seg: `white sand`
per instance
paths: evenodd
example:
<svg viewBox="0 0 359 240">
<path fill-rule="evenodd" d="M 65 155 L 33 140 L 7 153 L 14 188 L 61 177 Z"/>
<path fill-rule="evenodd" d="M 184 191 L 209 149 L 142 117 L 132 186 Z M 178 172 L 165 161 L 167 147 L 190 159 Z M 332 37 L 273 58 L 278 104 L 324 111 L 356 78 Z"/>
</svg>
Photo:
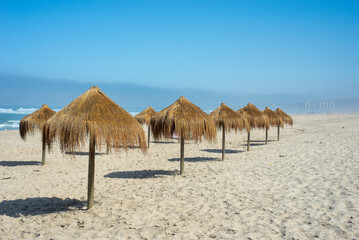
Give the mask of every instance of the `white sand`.
<svg viewBox="0 0 359 240">
<path fill-rule="evenodd" d="M 41 135 L 30 137 L 26 142 L 22 141 L 17 131 L 0 131 L 0 239 L 106 239 L 359 239 L 359 115 L 294 115 L 295 125 L 282 130 L 280 142 L 272 141 L 263 146 L 264 131 L 254 131 L 251 138 L 256 141 L 250 152 L 245 152 L 246 133 L 227 135 L 227 152 L 225 161 L 220 161 L 221 133 L 216 144 L 185 144 L 185 176 L 176 175 L 179 169 L 179 145 L 176 141 L 164 143 L 153 143 L 145 156 L 137 148 L 124 154 L 96 155 L 95 207 L 86 211 L 88 155 L 87 150 L 73 158 L 68 154 L 61 154 L 57 145 L 47 157 L 47 165 L 41 167 Z M 269 131 L 270 140 L 276 140 L 276 128 Z"/>
</svg>

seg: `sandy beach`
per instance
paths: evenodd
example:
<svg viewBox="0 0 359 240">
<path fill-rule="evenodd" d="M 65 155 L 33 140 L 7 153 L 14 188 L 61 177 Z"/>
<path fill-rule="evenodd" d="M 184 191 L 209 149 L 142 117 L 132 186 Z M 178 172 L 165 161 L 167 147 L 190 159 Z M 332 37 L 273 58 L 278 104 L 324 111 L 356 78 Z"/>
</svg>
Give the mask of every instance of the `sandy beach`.
<svg viewBox="0 0 359 240">
<path fill-rule="evenodd" d="M 169 139 L 158 142 L 153 142 L 145 155 L 138 149 L 131 149 L 127 152 L 105 154 L 105 148 L 96 154 L 95 189 L 95 207 L 86 211 L 87 189 L 88 152 L 86 148 L 74 153 L 61 154 L 57 144 L 47 156 L 46 166 L 41 166 L 41 135 L 37 134 L 23 142 L 17 130 L 0 131 L 0 239 L 215 239 L 359 239 L 359 114 L 335 114 L 331 115 L 293 115 L 294 125 L 281 129 L 280 142 L 276 141 L 276 127 L 269 131 L 269 143 L 264 145 L 265 130 L 253 130 L 251 151 L 246 151 L 246 132 L 226 134 L 227 148 L 225 161 L 221 161 L 221 130 L 215 143 L 185 143 L 185 168 L 183 176 L 178 175 L 179 165 L 179 141 Z"/>
</svg>

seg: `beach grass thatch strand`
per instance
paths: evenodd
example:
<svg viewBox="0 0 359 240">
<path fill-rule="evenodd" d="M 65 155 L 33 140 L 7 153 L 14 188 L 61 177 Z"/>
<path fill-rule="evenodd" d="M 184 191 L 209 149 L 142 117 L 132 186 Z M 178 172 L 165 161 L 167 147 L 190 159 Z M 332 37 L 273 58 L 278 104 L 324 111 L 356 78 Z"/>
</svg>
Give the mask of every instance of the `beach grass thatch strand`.
<svg viewBox="0 0 359 240">
<path fill-rule="evenodd" d="M 273 111 L 267 107 L 263 110 L 263 113 L 267 116 L 269 120 L 269 124 L 270 126 L 274 126 L 279 127 L 279 126 L 283 128 L 284 124 L 283 118 L 277 113 Z M 266 128 L 266 132 L 265 143 L 266 145 L 268 141 L 268 132 L 269 128 L 270 127 Z"/>
<path fill-rule="evenodd" d="M 224 103 L 222 103 L 219 107 L 210 113 L 209 116 L 212 117 L 215 122 L 218 129 L 222 127 L 222 160 L 224 160 L 225 156 L 225 132 L 230 132 L 228 131 L 234 130 L 235 132 L 246 129 L 248 133 L 249 129 L 249 127 L 248 120 L 241 113 L 237 112 L 230 108 Z"/>
<path fill-rule="evenodd" d="M 263 112 L 259 110 L 256 106 L 250 103 L 249 102 L 246 106 L 238 110 L 238 112 L 242 113 L 247 119 L 249 123 L 251 129 L 254 128 L 261 128 L 265 129 L 269 127 L 269 120 L 267 116 L 263 114 Z M 248 132 L 247 147 L 247 151 L 251 150 L 250 149 L 250 132 Z"/>
<path fill-rule="evenodd" d="M 41 108 L 34 112 L 26 116 L 22 119 L 20 120 L 20 124 L 19 129 L 20 135 L 23 140 L 26 140 L 27 135 L 29 134 L 33 135 L 35 130 L 40 130 L 38 131 L 42 132 L 44 124 L 45 124 L 47 120 L 53 116 L 56 112 L 51 109 L 45 104 L 41 106 Z M 45 146 L 46 145 L 42 144 L 42 165 L 45 165 L 46 159 L 46 151 Z"/>
<path fill-rule="evenodd" d="M 216 137 L 216 128 L 215 123 L 211 117 L 210 117 L 198 107 L 182 96 L 178 100 L 166 108 L 155 114 L 151 120 L 151 127 L 155 140 L 158 140 L 163 137 L 166 138 L 172 138 L 174 131 L 181 137 L 181 151 L 180 172 L 182 175 L 184 168 L 184 153 L 182 154 L 185 139 L 191 139 L 197 141 L 202 141 L 203 138 L 210 141 L 214 141 Z"/>
<path fill-rule="evenodd" d="M 292 127 L 293 123 L 293 119 L 287 114 L 279 108 L 278 107 L 275 111 L 276 113 L 280 115 L 283 120 L 283 123 L 286 124 L 291 125 Z M 277 141 L 279 141 L 280 131 L 280 127 L 278 124 L 277 129 Z M 283 129 L 283 126 L 282 127 Z"/>
<path fill-rule="evenodd" d="M 148 149 L 150 146 L 150 138 L 151 130 L 150 123 L 151 119 L 157 112 L 150 106 L 143 111 L 136 115 L 135 118 L 140 124 L 146 124 L 148 127 L 148 139 L 147 137 Z"/>
<path fill-rule="evenodd" d="M 126 150 L 130 147 L 138 145 L 143 151 L 146 151 L 146 141 L 144 132 L 140 124 L 126 111 L 119 106 L 108 97 L 97 87 L 91 87 L 89 90 L 77 98 L 64 108 L 52 116 L 45 124 L 43 130 L 43 143 L 51 150 L 53 142 L 57 139 L 59 142 L 61 151 L 64 152 L 68 151 L 72 152 L 84 146 L 86 139 L 89 139 L 89 161 L 88 184 L 88 208 L 92 208 L 94 201 L 94 180 L 95 158 L 95 149 L 100 150 L 103 143 L 108 149 L 113 146 L 116 152 L 122 148 Z"/>
</svg>

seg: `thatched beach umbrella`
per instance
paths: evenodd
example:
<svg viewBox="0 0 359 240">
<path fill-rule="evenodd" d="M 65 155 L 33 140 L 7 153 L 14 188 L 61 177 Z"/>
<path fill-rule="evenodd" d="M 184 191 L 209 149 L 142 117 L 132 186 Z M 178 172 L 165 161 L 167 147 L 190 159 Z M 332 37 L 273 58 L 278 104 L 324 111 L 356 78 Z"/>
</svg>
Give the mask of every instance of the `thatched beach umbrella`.
<svg viewBox="0 0 359 240">
<path fill-rule="evenodd" d="M 278 108 L 274 111 L 282 117 L 284 124 L 288 124 L 292 126 L 293 124 L 293 119 L 287 114 L 279 108 Z M 280 126 L 278 124 L 277 139 L 279 141 L 280 130 Z M 282 127 L 283 129 L 283 126 Z"/>
<path fill-rule="evenodd" d="M 88 209 L 93 206 L 94 196 L 94 181 L 95 159 L 95 149 L 100 149 L 103 142 L 108 148 L 113 145 L 118 152 L 121 146 L 126 150 L 130 147 L 137 145 L 144 151 L 146 150 L 146 144 L 145 135 L 142 127 L 129 113 L 119 106 L 108 97 L 97 87 L 91 87 L 89 90 L 77 98 L 47 121 L 43 130 L 43 142 L 51 150 L 53 142 L 58 139 L 60 146 L 62 152 L 69 151 L 73 151 L 85 145 L 85 140 L 89 138 L 89 160 L 88 183 Z"/>
<path fill-rule="evenodd" d="M 148 149 L 150 146 L 150 129 L 151 129 L 150 125 L 150 121 L 153 116 L 157 113 L 157 112 L 150 106 L 143 111 L 139 113 L 135 116 L 135 119 L 141 124 L 146 124 L 148 127 L 148 136 L 147 140 L 148 144 Z"/>
<path fill-rule="evenodd" d="M 216 137 L 216 130 L 215 123 L 211 117 L 210 117 L 198 107 L 182 96 L 178 100 L 166 108 L 155 114 L 151 120 L 151 126 L 154 137 L 157 140 L 162 137 L 171 138 L 174 132 L 179 133 L 181 142 L 180 147 L 181 151 L 180 170 L 180 174 L 182 174 L 184 170 L 184 139 L 193 139 L 197 141 L 201 141 L 203 137 L 212 142 Z"/>
<path fill-rule="evenodd" d="M 267 107 L 263 110 L 263 113 L 268 117 L 269 121 L 269 125 L 272 126 L 282 127 L 283 129 L 284 123 L 283 118 L 277 113 L 273 111 Z M 267 144 L 268 140 L 268 132 L 269 128 L 270 127 L 266 128 L 266 133 L 265 144 Z"/>
<path fill-rule="evenodd" d="M 222 128 L 222 160 L 224 160 L 225 154 L 225 132 L 230 132 L 230 130 L 235 130 L 235 133 L 236 131 L 245 129 L 249 132 L 249 124 L 246 118 L 241 113 L 237 112 L 230 108 L 224 103 L 222 103 L 219 107 L 210 113 L 209 116 L 213 118 L 216 124 L 217 128 Z"/>
<path fill-rule="evenodd" d="M 23 140 L 26 140 L 27 135 L 29 134 L 33 135 L 35 130 L 38 130 L 42 132 L 45 122 L 55 114 L 56 112 L 51 109 L 45 104 L 41 108 L 34 112 L 26 116 L 20 120 L 20 125 L 19 129 L 20 135 Z M 43 143 L 42 148 L 42 165 L 45 165 L 46 157 L 45 145 Z"/>
<path fill-rule="evenodd" d="M 268 117 L 261 112 L 256 106 L 250 103 L 249 102 L 246 106 L 238 110 L 238 112 L 242 113 L 247 119 L 249 123 L 251 129 L 256 128 L 265 128 L 269 127 L 269 122 Z M 250 132 L 248 132 L 247 149 L 248 152 L 250 148 Z"/>
</svg>

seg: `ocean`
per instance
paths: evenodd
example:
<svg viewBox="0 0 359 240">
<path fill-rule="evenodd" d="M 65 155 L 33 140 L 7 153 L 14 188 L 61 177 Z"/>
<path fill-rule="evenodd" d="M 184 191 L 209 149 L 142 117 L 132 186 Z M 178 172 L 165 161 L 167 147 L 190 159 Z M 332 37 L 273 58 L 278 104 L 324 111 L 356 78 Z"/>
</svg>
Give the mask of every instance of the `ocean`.
<svg viewBox="0 0 359 240">
<path fill-rule="evenodd" d="M 19 127 L 20 120 L 25 116 L 37 110 L 36 108 L 23 108 L 19 107 L 21 108 L 0 108 L 0 130 L 9 130 L 18 129 Z"/>
</svg>

